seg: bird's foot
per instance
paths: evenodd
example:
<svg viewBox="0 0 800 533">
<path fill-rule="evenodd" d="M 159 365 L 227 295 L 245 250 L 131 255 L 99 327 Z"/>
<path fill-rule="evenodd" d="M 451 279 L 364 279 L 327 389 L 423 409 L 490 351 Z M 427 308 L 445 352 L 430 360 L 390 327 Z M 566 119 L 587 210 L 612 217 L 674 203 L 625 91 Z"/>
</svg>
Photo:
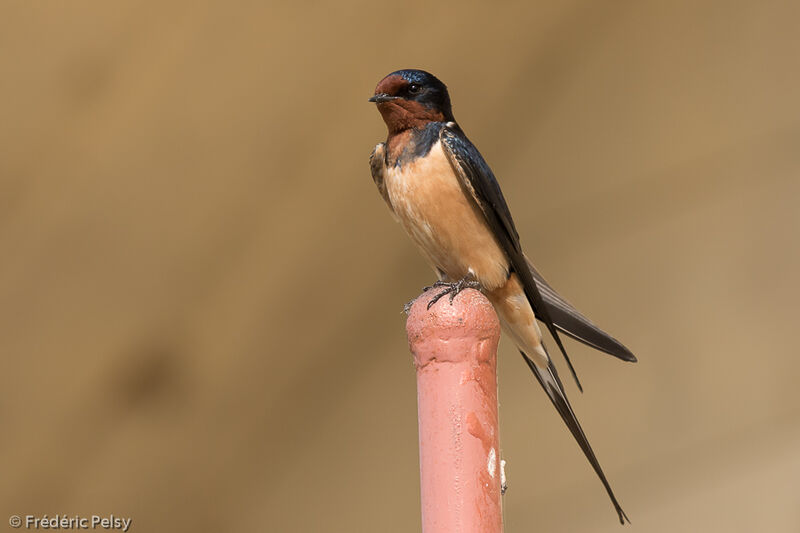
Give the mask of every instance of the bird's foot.
<svg viewBox="0 0 800 533">
<path fill-rule="evenodd" d="M 471 288 L 480 290 L 480 283 L 467 276 L 456 282 L 452 283 L 442 281 L 438 281 L 432 286 L 425 289 L 428 290 L 438 287 L 446 287 L 445 289 L 433 297 L 429 302 L 426 309 L 429 309 L 439 300 L 444 296 L 449 294 L 449 301 L 452 306 L 455 297 L 462 291 L 468 288 Z"/>
<path fill-rule="evenodd" d="M 424 293 L 432 289 L 444 286 L 449 286 L 453 284 L 438 280 L 433 285 L 423 287 L 422 292 Z M 405 304 L 404 303 L 403 311 L 407 316 L 410 312 L 411 308 L 416 301 L 420 297 L 416 297 Z"/>
<path fill-rule="evenodd" d="M 441 280 L 437 280 L 433 285 L 423 287 L 422 292 L 426 292 L 434 288 L 453 285 L 452 284 Z"/>
</svg>

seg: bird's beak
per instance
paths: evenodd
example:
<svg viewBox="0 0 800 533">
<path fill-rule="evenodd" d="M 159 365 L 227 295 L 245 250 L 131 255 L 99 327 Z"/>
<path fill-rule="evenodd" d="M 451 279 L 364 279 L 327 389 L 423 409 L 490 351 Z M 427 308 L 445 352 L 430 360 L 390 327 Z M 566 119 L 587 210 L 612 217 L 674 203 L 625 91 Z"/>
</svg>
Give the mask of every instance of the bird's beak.
<svg viewBox="0 0 800 533">
<path fill-rule="evenodd" d="M 375 95 L 367 100 L 370 102 L 378 103 L 378 104 L 391 101 L 396 99 L 399 97 L 389 95 L 385 93 L 380 93 Z"/>
</svg>

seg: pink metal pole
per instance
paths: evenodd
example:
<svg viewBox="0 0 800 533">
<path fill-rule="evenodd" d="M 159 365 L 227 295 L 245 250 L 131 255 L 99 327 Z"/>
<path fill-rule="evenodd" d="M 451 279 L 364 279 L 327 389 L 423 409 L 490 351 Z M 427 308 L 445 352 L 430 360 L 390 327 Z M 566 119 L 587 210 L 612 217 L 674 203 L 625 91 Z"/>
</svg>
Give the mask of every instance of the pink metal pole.
<svg viewBox="0 0 800 533">
<path fill-rule="evenodd" d="M 427 310 L 427 304 L 439 291 L 432 289 L 421 295 L 412 306 L 407 322 L 407 334 L 417 373 L 421 484 L 422 533 L 502 533 L 501 494 L 501 469 L 499 456 L 496 354 L 500 333 L 499 321 L 490 303 L 479 291 L 468 289 L 458 294 L 451 306 L 448 294 Z"/>
</svg>

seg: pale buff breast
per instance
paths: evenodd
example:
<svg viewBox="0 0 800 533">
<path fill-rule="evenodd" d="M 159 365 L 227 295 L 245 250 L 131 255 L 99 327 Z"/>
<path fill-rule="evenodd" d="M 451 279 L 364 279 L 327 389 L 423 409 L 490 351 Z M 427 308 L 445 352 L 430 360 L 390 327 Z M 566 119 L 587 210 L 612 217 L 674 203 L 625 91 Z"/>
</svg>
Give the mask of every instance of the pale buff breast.
<svg viewBox="0 0 800 533">
<path fill-rule="evenodd" d="M 501 286 L 507 281 L 508 269 L 508 260 L 492 234 L 478 206 L 461 185 L 438 141 L 427 156 L 418 158 L 400 167 L 387 168 L 385 183 L 387 194 L 395 214 L 413 241 L 421 250 L 429 262 L 453 280 L 461 279 L 470 272 L 488 291 Z"/>
</svg>

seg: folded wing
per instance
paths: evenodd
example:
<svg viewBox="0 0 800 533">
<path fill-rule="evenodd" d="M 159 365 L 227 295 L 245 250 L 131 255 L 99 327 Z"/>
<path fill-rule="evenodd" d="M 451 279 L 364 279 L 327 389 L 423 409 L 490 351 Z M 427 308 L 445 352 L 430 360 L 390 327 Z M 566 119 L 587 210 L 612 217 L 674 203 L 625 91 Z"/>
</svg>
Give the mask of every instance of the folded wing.
<svg viewBox="0 0 800 533">
<path fill-rule="evenodd" d="M 636 362 L 637 360 L 633 353 L 620 342 L 598 327 L 575 308 L 555 291 L 535 268 L 528 259 L 528 265 L 544 302 L 548 309 L 548 313 L 555 327 L 569 336 L 589 346 L 629 362 Z"/>
</svg>

